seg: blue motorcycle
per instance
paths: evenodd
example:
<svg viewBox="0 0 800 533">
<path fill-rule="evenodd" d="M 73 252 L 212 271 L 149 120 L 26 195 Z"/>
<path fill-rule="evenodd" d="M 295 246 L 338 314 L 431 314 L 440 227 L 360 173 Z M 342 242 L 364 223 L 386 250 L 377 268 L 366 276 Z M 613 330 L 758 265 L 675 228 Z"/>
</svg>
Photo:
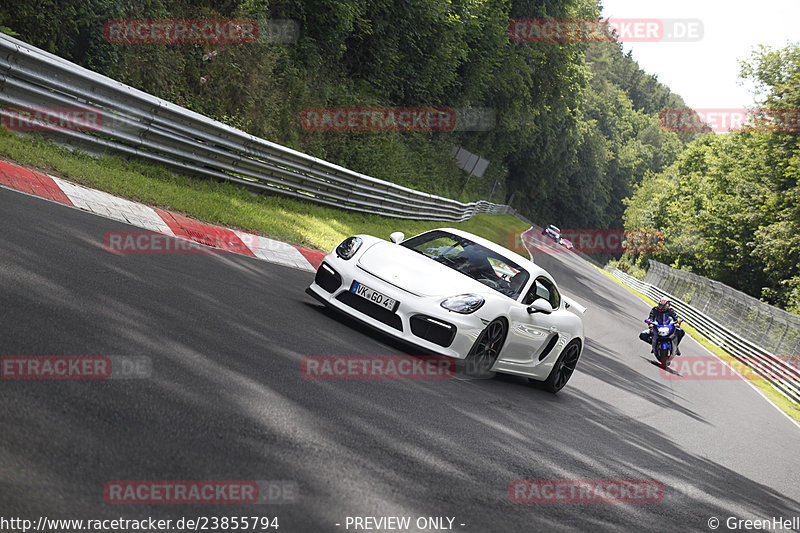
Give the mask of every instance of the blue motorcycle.
<svg viewBox="0 0 800 533">
<path fill-rule="evenodd" d="M 654 351 L 654 355 L 663 369 L 667 369 L 675 355 L 676 339 L 682 319 L 679 319 L 677 322 L 670 317 L 667 317 L 663 322 L 653 321 L 649 319 L 645 319 L 645 323 L 647 323 L 651 328 L 640 333 L 641 340 L 648 342 L 652 347 L 653 341 L 653 335 L 656 335 L 656 341 Z"/>
</svg>

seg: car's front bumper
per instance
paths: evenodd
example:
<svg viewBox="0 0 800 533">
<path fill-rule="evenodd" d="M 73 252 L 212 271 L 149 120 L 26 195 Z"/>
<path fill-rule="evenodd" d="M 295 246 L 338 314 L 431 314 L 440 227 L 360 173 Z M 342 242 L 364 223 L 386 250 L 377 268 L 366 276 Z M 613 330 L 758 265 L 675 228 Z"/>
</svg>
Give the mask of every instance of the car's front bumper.
<svg viewBox="0 0 800 533">
<path fill-rule="evenodd" d="M 474 313 L 466 315 L 446 310 L 440 306 L 443 297 L 418 296 L 375 276 L 358 266 L 356 259 L 344 260 L 332 253 L 325 258 L 319 268 L 315 280 L 306 291 L 321 302 L 346 314 L 380 331 L 426 351 L 463 360 L 489 321 L 480 317 L 480 309 Z M 394 311 L 389 311 L 350 292 L 354 280 L 399 302 Z"/>
</svg>

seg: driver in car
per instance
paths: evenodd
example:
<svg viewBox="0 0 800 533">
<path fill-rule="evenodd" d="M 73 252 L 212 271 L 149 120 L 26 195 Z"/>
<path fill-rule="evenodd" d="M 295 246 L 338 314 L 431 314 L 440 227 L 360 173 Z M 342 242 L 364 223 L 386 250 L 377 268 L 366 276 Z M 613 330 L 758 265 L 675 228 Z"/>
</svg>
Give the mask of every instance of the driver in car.
<svg viewBox="0 0 800 533">
<path fill-rule="evenodd" d="M 670 300 L 662 298 L 655 307 L 650 310 L 649 321 L 654 322 L 663 323 L 667 321 L 667 317 L 672 318 L 676 324 L 679 322 L 678 316 L 672 308 Z M 685 333 L 685 331 L 679 327 L 676 327 L 676 334 L 675 347 L 677 355 L 681 355 L 679 345 Z M 652 343 L 651 352 L 655 354 L 655 349 L 657 341 L 657 336 L 653 334 L 652 328 L 654 327 L 651 325 L 650 334 L 652 338 Z"/>
</svg>

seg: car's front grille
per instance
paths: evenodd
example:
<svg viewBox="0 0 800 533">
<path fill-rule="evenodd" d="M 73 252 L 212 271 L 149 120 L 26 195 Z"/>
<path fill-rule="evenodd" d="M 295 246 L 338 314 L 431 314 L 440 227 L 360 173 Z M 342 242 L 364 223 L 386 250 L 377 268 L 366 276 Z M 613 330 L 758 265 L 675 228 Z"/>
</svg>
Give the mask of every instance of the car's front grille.
<svg viewBox="0 0 800 533">
<path fill-rule="evenodd" d="M 457 329 L 454 325 L 423 315 L 414 315 L 409 320 L 412 333 L 416 336 L 443 347 L 448 347 L 453 342 Z"/>
<path fill-rule="evenodd" d="M 339 294 L 336 299 L 368 316 L 402 332 L 403 328 L 401 319 L 397 314 L 385 308 L 354 294 L 348 291 Z"/>
<path fill-rule="evenodd" d="M 320 266 L 316 274 L 315 280 L 316 284 L 326 291 L 332 293 L 340 287 L 342 283 L 342 278 L 334 269 L 327 264 L 323 262 Z"/>
</svg>

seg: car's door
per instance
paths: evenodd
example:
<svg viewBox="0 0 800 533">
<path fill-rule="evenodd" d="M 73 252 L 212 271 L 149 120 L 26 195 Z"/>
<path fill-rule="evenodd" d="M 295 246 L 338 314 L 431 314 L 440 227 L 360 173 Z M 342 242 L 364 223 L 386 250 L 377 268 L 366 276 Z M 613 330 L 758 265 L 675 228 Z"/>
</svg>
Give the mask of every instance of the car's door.
<svg viewBox="0 0 800 533">
<path fill-rule="evenodd" d="M 541 276 L 536 278 L 523 299 L 513 306 L 510 312 L 510 325 L 508 342 L 499 359 L 508 362 L 518 364 L 536 364 L 545 350 L 551 350 L 553 342 L 558 336 L 558 330 L 550 315 L 541 312 L 529 313 L 527 309 L 530 304 L 539 299 L 543 299 L 555 310 L 561 306 L 561 298 L 555 285 L 545 277 Z"/>
</svg>

